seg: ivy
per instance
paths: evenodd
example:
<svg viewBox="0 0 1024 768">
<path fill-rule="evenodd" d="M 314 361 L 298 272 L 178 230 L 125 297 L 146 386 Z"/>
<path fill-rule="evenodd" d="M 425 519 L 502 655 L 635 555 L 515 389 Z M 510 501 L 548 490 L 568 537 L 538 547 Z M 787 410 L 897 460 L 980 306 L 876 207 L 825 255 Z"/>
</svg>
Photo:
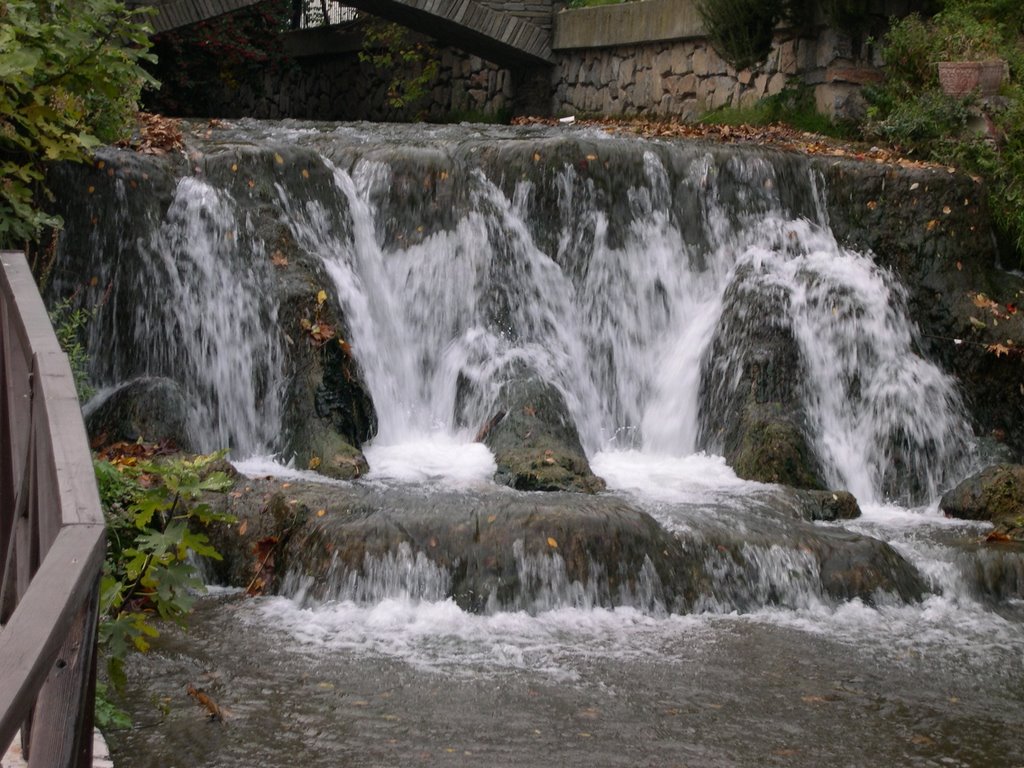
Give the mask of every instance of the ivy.
<svg viewBox="0 0 1024 768">
<path fill-rule="evenodd" d="M 42 206 L 50 195 L 44 184 L 45 163 L 55 161 L 85 161 L 94 147 L 122 138 L 130 129 L 142 87 L 156 83 L 142 68 L 141 63 L 149 59 L 147 30 L 142 11 L 126 9 L 120 0 L 0 0 L 0 247 L 21 246 L 36 239 L 44 227 L 59 225 L 58 219 L 45 213 Z"/>
</svg>

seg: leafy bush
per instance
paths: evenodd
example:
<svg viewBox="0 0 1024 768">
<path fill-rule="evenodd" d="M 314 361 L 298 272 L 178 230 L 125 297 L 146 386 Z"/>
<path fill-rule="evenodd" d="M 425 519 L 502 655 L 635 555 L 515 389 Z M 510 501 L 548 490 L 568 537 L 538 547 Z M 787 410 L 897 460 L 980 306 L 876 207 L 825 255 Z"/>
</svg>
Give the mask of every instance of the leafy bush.
<svg viewBox="0 0 1024 768">
<path fill-rule="evenodd" d="M 203 587 L 193 556 L 221 559 L 197 525 L 234 521 L 230 516 L 216 512 L 200 498 L 205 492 L 224 492 L 233 482 L 225 472 L 214 469 L 214 463 L 223 457 L 223 452 L 189 459 L 142 460 L 127 455 L 115 462 L 96 460 L 95 470 L 108 530 L 107 552 L 100 587 L 100 614 L 99 641 L 108 663 L 108 673 L 116 687 L 123 683 L 123 661 L 129 649 L 148 650 L 150 639 L 158 635 L 155 618 L 181 622 L 191 609 L 195 592 Z"/>
<path fill-rule="evenodd" d="M 145 99 L 148 109 L 169 114 L 207 117 L 218 112 L 220 98 L 224 87 L 236 88 L 240 82 L 262 86 L 263 78 L 252 76 L 268 70 L 276 71 L 288 66 L 290 62 L 284 53 L 281 33 L 291 28 L 292 5 L 290 0 L 266 0 L 260 3 L 163 33 L 154 37 L 154 50 L 158 60 L 152 72 L 165 86 Z"/>
<path fill-rule="evenodd" d="M 60 346 L 68 358 L 79 400 L 83 403 L 90 398 L 94 392 L 88 380 L 88 355 L 82 340 L 83 332 L 96 310 L 75 306 L 76 296 L 72 295 L 56 303 L 49 311 L 49 318 Z"/>
<path fill-rule="evenodd" d="M 697 7 L 712 45 L 722 58 L 738 70 L 749 68 L 766 59 L 771 49 L 774 29 L 783 11 L 782 0 L 698 0 Z"/>
<path fill-rule="evenodd" d="M 790 34 L 802 34 L 812 29 L 819 16 L 831 27 L 851 32 L 861 30 L 869 16 L 869 0 L 697 0 L 697 8 L 712 45 L 722 58 L 738 70 L 752 67 L 764 61 L 771 51 L 776 27 L 783 22 L 790 28 Z"/>
<path fill-rule="evenodd" d="M 36 239 L 43 227 L 59 223 L 40 207 L 48 194 L 43 183 L 45 161 L 84 161 L 93 147 L 122 138 L 129 130 L 142 87 L 155 82 L 142 69 L 141 62 L 149 59 L 147 30 L 140 11 L 127 10 L 120 0 L 0 0 L 0 211 L 0 247 L 17 247 Z"/>
<path fill-rule="evenodd" d="M 392 23 L 372 19 L 363 29 L 363 49 L 359 54 L 359 60 L 370 65 L 385 76 L 390 76 L 387 88 L 387 99 L 390 106 L 396 109 L 413 109 L 424 101 L 437 79 L 440 69 L 438 52 L 430 45 L 418 39 L 408 28 Z"/>
<path fill-rule="evenodd" d="M 864 130 L 868 138 L 884 139 L 924 159 L 956 166 L 984 178 L 988 192 L 988 204 L 1004 237 L 1014 244 L 1024 265 L 1024 65 L 1024 57 L 1019 42 L 1024 13 L 1016 2 L 1009 6 L 1002 0 L 948 0 L 945 8 L 929 20 L 913 14 L 893 24 L 883 43 L 882 52 L 886 63 L 884 83 L 864 91 L 870 107 Z M 939 88 L 936 63 L 947 60 L 977 60 L 1000 57 L 1009 63 L 1010 78 L 998 98 L 983 100 L 975 93 L 960 99 L 944 94 Z M 977 131 L 979 123 L 990 125 L 989 136 Z"/>
</svg>

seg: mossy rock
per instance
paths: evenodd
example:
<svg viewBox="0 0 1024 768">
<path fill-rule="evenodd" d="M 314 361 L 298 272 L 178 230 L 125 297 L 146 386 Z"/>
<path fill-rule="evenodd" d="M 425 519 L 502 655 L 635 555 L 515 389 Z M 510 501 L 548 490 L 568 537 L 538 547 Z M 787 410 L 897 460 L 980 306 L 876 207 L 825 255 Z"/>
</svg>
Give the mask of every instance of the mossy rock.
<svg viewBox="0 0 1024 768">
<path fill-rule="evenodd" d="M 188 451 L 194 448 L 188 425 L 188 406 L 185 394 L 180 385 L 170 379 L 161 377 L 143 377 L 131 381 L 116 390 L 86 416 L 86 425 L 91 439 L 103 445 L 123 441 L 171 442 L 181 450 Z"/>
<path fill-rule="evenodd" d="M 498 469 L 494 477 L 496 482 L 521 490 L 538 491 L 568 491 L 594 493 L 605 489 L 605 482 L 592 472 L 564 398 L 557 388 L 524 369 L 503 386 L 499 395 L 498 411 L 481 430 L 480 439 L 493 451 Z"/>
<path fill-rule="evenodd" d="M 294 453 L 294 460 L 297 467 L 311 469 L 333 479 L 352 480 L 368 473 L 369 467 L 362 451 L 348 443 L 343 437 L 326 429 L 316 430 L 316 434 L 305 442 L 302 450 Z"/>
<path fill-rule="evenodd" d="M 942 497 L 940 507 L 946 515 L 960 519 L 991 521 L 996 527 L 992 539 L 1024 542 L 1024 464 L 999 464 L 987 468 L 965 480 Z"/>
<path fill-rule="evenodd" d="M 823 490 L 823 485 L 813 468 L 816 464 L 815 458 L 800 429 L 776 408 L 750 406 L 743 420 L 745 425 L 738 447 L 731 455 L 731 466 L 739 477 L 749 480 L 786 485 L 804 489 Z"/>
</svg>

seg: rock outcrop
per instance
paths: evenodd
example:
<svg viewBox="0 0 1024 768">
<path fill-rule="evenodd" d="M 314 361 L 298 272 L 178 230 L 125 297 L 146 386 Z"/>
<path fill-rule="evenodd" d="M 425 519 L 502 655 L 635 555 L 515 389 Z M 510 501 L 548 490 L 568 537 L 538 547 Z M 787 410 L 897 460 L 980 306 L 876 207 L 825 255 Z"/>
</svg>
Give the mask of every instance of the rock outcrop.
<svg viewBox="0 0 1024 768">
<path fill-rule="evenodd" d="M 1024 313 L 1016 312 L 1024 297 L 1024 278 L 1005 269 L 1019 266 L 1020 254 L 996 242 L 981 183 L 950 168 L 876 165 L 849 160 L 817 159 L 811 161 L 825 179 L 825 194 L 831 226 L 841 242 L 854 248 L 871 251 L 879 264 L 894 271 L 908 291 L 908 310 L 920 329 L 923 352 L 956 377 L 979 433 L 1006 444 L 1018 459 L 1024 458 Z"/>
<path fill-rule="evenodd" d="M 735 508 L 679 510 L 688 521 L 684 529 L 672 533 L 635 506 L 609 495 L 587 496 L 574 493 L 514 494 L 499 489 L 476 495 L 303 482 L 241 479 L 235 491 L 217 502 L 240 520 L 236 525 L 213 529 L 214 542 L 226 559 L 214 565 L 221 579 L 244 588 L 259 578 L 261 591 L 298 590 L 318 599 L 374 600 L 405 593 L 429 599 L 453 598 L 464 610 L 541 610 L 559 605 L 602 606 L 631 605 L 650 611 L 751 610 L 771 604 L 797 604 L 806 599 L 875 601 L 883 594 L 905 601 L 919 600 L 926 588 L 916 570 L 886 543 L 837 528 L 823 528 L 798 520 L 800 503 L 780 513 L 778 498 L 753 498 L 742 524 L 722 522 Z"/>
<path fill-rule="evenodd" d="M 940 507 L 945 514 L 958 519 L 991 521 L 996 528 L 989 538 L 993 540 L 1012 540 L 1024 542 L 1024 465 L 1012 464 L 1001 464 L 989 467 L 969 477 L 942 497 Z"/>
<path fill-rule="evenodd" d="M 745 479 L 809 489 L 824 489 L 822 473 L 809 441 L 800 386 L 802 365 L 798 346 L 788 322 L 787 297 L 781 290 L 758 286 L 756 273 L 750 266 L 739 270 L 726 292 L 722 317 L 706 361 L 701 389 L 701 448 L 723 455 L 736 474 Z"/>
<path fill-rule="evenodd" d="M 556 388 L 525 368 L 519 368 L 500 389 L 494 416 L 481 428 L 480 438 L 494 454 L 497 467 L 494 481 L 522 491 L 573 491 L 592 493 L 605 489 L 605 482 L 592 472 L 573 420 L 562 395 Z"/>
</svg>

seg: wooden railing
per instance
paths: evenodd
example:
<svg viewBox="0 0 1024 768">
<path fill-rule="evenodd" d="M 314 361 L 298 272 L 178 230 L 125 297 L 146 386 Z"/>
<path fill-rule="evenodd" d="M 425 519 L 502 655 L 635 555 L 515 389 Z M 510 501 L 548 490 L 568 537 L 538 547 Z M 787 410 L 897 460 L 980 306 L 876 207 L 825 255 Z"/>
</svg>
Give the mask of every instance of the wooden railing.
<svg viewBox="0 0 1024 768">
<path fill-rule="evenodd" d="M 99 576 L 103 558 L 104 524 L 82 417 L 69 364 L 60 348 L 23 254 L 0 251 L 0 553 L 0 757 L 21 728 L 23 746 L 30 768 L 84 768 L 91 764 Z"/>
</svg>

